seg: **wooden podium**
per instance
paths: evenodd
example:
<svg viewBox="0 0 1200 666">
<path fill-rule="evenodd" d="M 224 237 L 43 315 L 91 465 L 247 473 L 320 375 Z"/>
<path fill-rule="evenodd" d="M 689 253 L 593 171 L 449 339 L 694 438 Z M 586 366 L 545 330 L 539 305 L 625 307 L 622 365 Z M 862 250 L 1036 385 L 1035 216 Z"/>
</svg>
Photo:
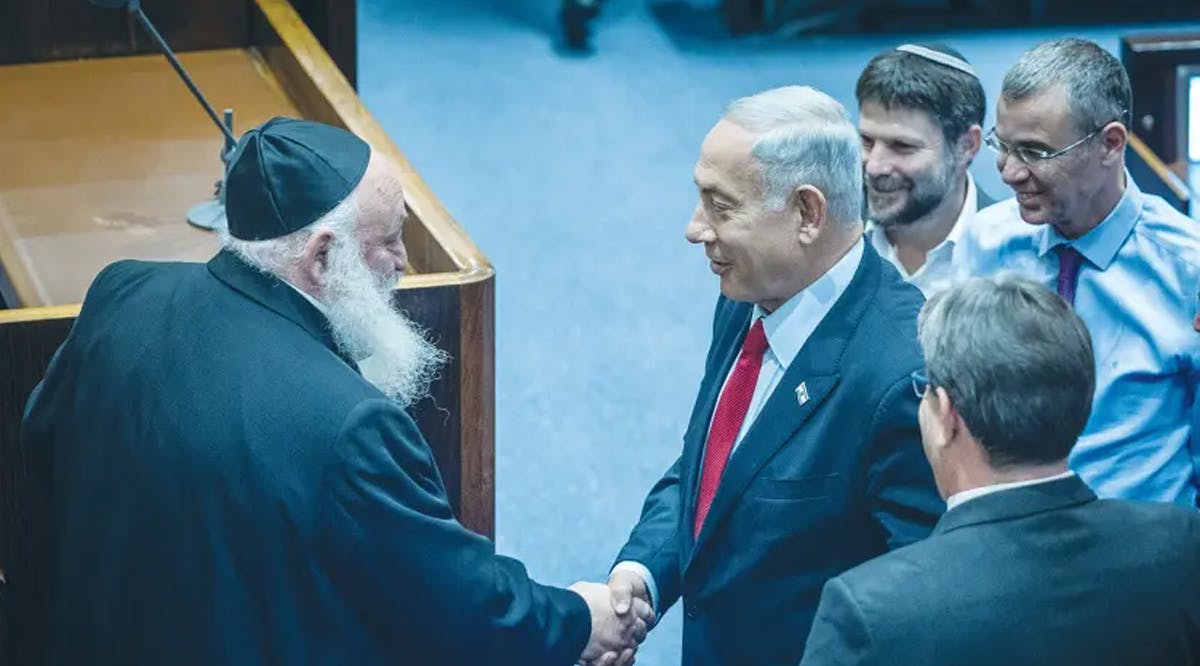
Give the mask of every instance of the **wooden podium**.
<svg viewBox="0 0 1200 666">
<path fill-rule="evenodd" d="M 25 61 L 0 67 L 0 261 L 0 407 L 0 569 L 8 576 L 0 591 L 0 655 L 24 652 L 19 643 L 30 638 L 5 632 L 5 599 L 40 589 L 45 583 L 29 537 L 45 524 L 46 499 L 27 485 L 19 429 L 26 399 L 69 330 L 88 285 L 102 266 L 119 259 L 206 261 L 218 248 L 216 235 L 187 225 L 184 214 L 191 205 L 212 197 L 221 169 L 221 136 L 161 55 L 140 55 L 153 47 L 124 13 L 91 8 L 85 0 L 0 0 L 0 62 Z M 143 0 L 144 9 L 180 54 L 181 61 L 216 109 L 234 108 L 235 134 L 277 115 L 307 118 L 347 128 L 402 165 L 411 217 L 404 231 L 413 273 L 401 279 L 394 298 L 453 358 L 432 388 L 434 398 L 418 404 L 412 412 L 433 449 L 457 515 L 472 530 L 492 537 L 494 490 L 493 461 L 493 269 L 461 228 L 454 222 L 358 98 L 348 81 L 287 0 Z M 312 12 L 317 0 L 302 3 Z"/>
</svg>

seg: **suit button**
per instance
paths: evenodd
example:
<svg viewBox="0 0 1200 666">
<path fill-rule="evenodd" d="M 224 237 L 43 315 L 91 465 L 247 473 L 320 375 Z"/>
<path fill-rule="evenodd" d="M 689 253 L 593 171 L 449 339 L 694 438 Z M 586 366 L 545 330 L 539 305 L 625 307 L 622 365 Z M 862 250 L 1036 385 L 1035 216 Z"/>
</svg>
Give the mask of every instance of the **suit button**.
<svg viewBox="0 0 1200 666">
<path fill-rule="evenodd" d="M 692 602 L 685 603 L 685 614 L 688 619 L 696 619 L 700 614 L 700 607 L 698 603 Z"/>
</svg>

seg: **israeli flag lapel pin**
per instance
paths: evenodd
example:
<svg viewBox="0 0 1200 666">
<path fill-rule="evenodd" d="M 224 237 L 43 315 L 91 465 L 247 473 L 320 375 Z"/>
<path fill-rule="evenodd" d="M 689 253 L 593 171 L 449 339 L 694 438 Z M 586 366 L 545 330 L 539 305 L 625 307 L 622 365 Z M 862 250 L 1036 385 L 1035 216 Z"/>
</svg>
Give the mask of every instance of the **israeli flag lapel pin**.
<svg viewBox="0 0 1200 666">
<path fill-rule="evenodd" d="M 801 382 L 795 390 L 795 391 L 799 406 L 805 405 L 809 400 L 809 393 L 805 382 Z"/>
</svg>

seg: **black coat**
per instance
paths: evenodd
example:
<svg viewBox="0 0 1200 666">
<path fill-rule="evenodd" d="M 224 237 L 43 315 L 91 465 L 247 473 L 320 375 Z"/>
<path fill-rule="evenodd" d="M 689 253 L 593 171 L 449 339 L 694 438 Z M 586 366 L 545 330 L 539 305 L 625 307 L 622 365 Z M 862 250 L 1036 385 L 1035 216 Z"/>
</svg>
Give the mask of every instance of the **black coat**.
<svg viewBox="0 0 1200 666">
<path fill-rule="evenodd" d="M 1172 505 L 1099 500 L 1077 476 L 978 497 L 947 512 L 929 539 L 879 558 L 830 581 L 824 592 L 802 666 L 1006 666 L 1016 664 L 1027 666 L 1188 666 L 1200 663 L 1200 512 Z"/>
<path fill-rule="evenodd" d="M 226 251 L 205 264 L 118 262 L 95 279 L 75 326 L 28 404 L 23 435 L 52 491 L 55 505 L 48 554 L 52 558 L 51 663 L 141 665 L 356 664 L 569 664 L 579 656 L 590 632 L 589 612 L 577 594 L 532 583 L 520 562 L 496 556 L 491 542 L 464 529 L 454 518 L 431 453 L 411 417 L 360 376 L 352 362 L 337 355 L 321 313 L 288 285 L 251 268 Z"/>
</svg>

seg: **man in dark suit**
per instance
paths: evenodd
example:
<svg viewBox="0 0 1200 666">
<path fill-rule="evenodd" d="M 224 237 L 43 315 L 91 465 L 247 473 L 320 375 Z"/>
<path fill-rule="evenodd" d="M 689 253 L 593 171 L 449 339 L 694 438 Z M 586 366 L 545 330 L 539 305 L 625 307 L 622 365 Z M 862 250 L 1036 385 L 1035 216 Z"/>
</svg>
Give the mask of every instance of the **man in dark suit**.
<svg viewBox="0 0 1200 666">
<path fill-rule="evenodd" d="M 680 455 L 651 493 L 610 578 L 619 612 L 630 597 L 650 599 L 662 613 L 682 597 L 684 614 L 683 660 L 684 664 L 794 664 L 799 660 L 821 587 L 829 577 L 891 549 L 926 537 L 942 507 L 918 443 L 916 406 L 907 376 L 921 365 L 914 332 L 922 296 L 862 241 L 859 137 L 839 103 L 809 87 L 775 89 L 735 102 L 705 140 L 694 174 L 701 198 L 685 234 L 690 242 L 702 244 L 721 285 L 706 368 Z"/>
<path fill-rule="evenodd" d="M 48 663 L 145 665 L 286 664 L 562 664 L 610 653 L 627 665 L 651 615 L 646 604 L 618 619 L 607 586 L 583 584 L 564 590 L 536 584 L 518 561 L 497 556 L 491 543 L 456 522 L 430 451 L 404 407 L 423 396 L 443 356 L 390 303 L 391 288 L 407 263 L 401 232 L 406 210 L 397 167 L 349 132 L 310 122 L 276 119 L 244 136 L 231 163 L 227 191 L 229 237 L 209 264 L 117 262 L 96 277 L 74 327 L 27 406 L 23 435 L 54 501 L 46 557 L 52 560 Z"/>
<path fill-rule="evenodd" d="M 928 369 L 914 376 L 914 387 L 923 395 L 920 412 L 923 441 L 941 491 L 950 506 L 929 539 L 874 560 L 831 580 L 825 587 L 802 666 L 942 666 L 1058 665 L 1123 666 L 1134 664 L 1185 666 L 1200 663 L 1200 516 L 1193 508 L 1098 498 L 1067 466 L 1067 456 L 1089 417 L 1095 378 L 1091 341 L 1082 320 L 1059 297 L 1031 280 L 1009 276 L 996 279 L 978 278 L 932 298 L 922 315 L 919 334 Z"/>
<path fill-rule="evenodd" d="M 995 202 L 976 185 L 968 170 L 982 145 L 982 128 L 985 112 L 985 92 L 973 68 L 959 52 L 943 45 L 905 44 L 876 55 L 862 72 L 856 86 L 864 168 L 865 201 L 868 220 L 866 234 L 873 248 L 928 297 L 953 282 L 952 260 L 956 244 L 976 212 Z"/>
</svg>

